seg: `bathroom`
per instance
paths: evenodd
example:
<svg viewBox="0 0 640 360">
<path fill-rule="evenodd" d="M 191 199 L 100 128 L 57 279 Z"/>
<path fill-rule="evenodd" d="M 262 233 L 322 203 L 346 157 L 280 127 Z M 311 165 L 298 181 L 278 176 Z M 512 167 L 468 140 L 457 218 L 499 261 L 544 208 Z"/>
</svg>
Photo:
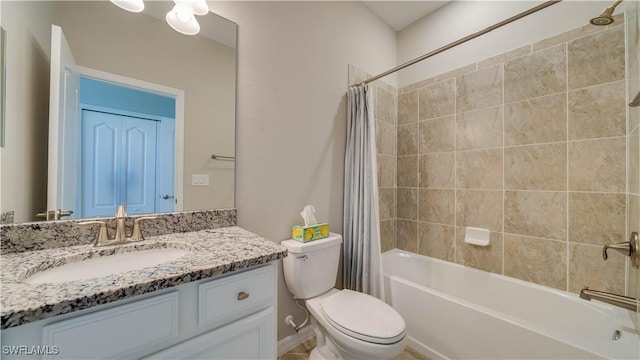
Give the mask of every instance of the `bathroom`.
<svg viewBox="0 0 640 360">
<path fill-rule="evenodd" d="M 346 89 L 349 79 L 349 63 L 354 69 L 375 75 L 527 9 L 537 3 L 473 3 L 455 2 L 445 5 L 423 20 L 398 32 L 385 23 L 362 2 L 210 2 L 211 11 L 238 24 L 235 151 L 221 155 L 235 155 L 235 206 L 239 226 L 274 242 L 290 238 L 290 226 L 300 223 L 299 212 L 307 203 L 315 206 L 319 220 L 329 223 L 332 229 L 342 229 L 343 175 L 346 130 Z M 378 125 L 389 129 L 393 135 L 385 143 L 378 161 L 380 169 L 387 163 L 392 172 L 381 174 L 381 224 L 384 251 L 395 247 L 417 252 L 575 293 L 583 286 L 624 294 L 626 286 L 634 281 L 625 279 L 625 258 L 613 256 L 606 264 L 600 259 L 601 243 L 583 245 L 566 238 L 561 247 L 554 241 L 532 241 L 533 248 L 520 248 L 503 233 L 527 235 L 506 230 L 506 219 L 494 219 L 498 227 L 490 248 L 468 252 L 459 239 L 437 237 L 441 242 L 425 244 L 415 228 L 439 223 L 441 232 L 459 234 L 457 228 L 468 224 L 420 220 L 420 209 L 399 205 L 412 200 L 410 193 L 420 187 L 405 182 L 418 176 L 418 163 L 414 176 L 393 176 L 394 166 L 398 172 L 413 166 L 413 153 L 403 153 L 394 164 L 395 151 L 400 152 L 400 141 L 396 146 L 394 132 L 402 133 L 415 122 L 395 127 L 393 121 Z M 454 49 L 383 79 L 392 88 L 398 89 L 582 26 L 608 6 L 610 2 L 562 2 L 539 14 L 534 14 L 514 24 Z M 305 317 L 294 303 L 279 269 L 277 296 L 277 340 L 295 339 L 295 331 L 283 321 L 287 314 L 293 314 L 297 322 Z M 556 247 L 563 252 L 556 263 L 531 262 L 538 267 L 526 274 L 528 256 L 555 254 Z M 624 187 L 595 191 L 607 194 L 628 194 Z M 625 225 L 626 213 L 625 203 L 614 202 Z M 609 243 L 625 241 L 629 232 L 623 229 Z M 533 234 L 536 239 L 550 237 L 542 234 Z M 574 248 L 584 251 L 574 258 Z M 391 106 L 405 98 L 391 99 Z M 506 178 L 504 190 L 521 189 L 507 187 Z M 6 179 L 2 180 L 4 198 Z M 626 6 L 624 1 L 615 14 Z M 516 259 L 524 263 L 508 263 Z M 11 130 L 7 127 L 7 141 Z M 420 36 L 424 33 L 438 36 Z"/>
</svg>

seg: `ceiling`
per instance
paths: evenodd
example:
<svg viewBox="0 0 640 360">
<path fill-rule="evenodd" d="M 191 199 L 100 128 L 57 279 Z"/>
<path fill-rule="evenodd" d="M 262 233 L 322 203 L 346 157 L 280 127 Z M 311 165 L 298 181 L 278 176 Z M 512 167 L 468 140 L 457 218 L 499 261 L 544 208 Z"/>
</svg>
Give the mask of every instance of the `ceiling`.
<svg viewBox="0 0 640 360">
<path fill-rule="evenodd" d="M 396 31 L 400 31 L 421 18 L 452 1 L 437 0 L 435 1 L 362 1 L 384 21 L 388 24 Z"/>
</svg>

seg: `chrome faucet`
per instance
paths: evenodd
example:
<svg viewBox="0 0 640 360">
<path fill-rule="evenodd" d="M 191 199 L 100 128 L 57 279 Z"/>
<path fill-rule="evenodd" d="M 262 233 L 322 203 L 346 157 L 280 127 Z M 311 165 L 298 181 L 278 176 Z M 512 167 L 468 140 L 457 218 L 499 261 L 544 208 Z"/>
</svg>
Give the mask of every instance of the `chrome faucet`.
<svg viewBox="0 0 640 360">
<path fill-rule="evenodd" d="M 126 227 L 127 209 L 126 205 L 119 205 L 116 210 L 115 215 L 116 228 L 113 237 L 109 234 L 107 227 L 107 222 L 98 220 L 82 222 L 77 224 L 84 226 L 91 225 L 100 225 L 99 231 L 93 246 L 97 247 L 122 244 L 140 241 L 144 240 L 140 223 L 145 220 L 150 220 L 158 218 L 154 216 L 148 216 L 135 218 L 133 228 L 130 234 L 128 236 Z"/>
</svg>

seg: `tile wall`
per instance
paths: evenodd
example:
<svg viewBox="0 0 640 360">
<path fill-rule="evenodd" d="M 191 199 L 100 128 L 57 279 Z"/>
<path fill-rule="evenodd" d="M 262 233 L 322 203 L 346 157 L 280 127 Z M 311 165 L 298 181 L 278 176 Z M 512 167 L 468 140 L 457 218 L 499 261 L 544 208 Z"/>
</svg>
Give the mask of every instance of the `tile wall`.
<svg viewBox="0 0 640 360">
<path fill-rule="evenodd" d="M 627 107 L 627 117 L 628 121 L 627 132 L 627 167 L 628 171 L 627 180 L 627 225 L 628 233 L 632 231 L 637 231 L 640 227 L 640 152 L 639 139 L 640 107 Z M 627 92 L 630 102 L 640 91 L 640 3 L 634 2 L 629 5 L 627 13 L 628 14 L 627 25 L 627 72 L 629 78 L 627 84 Z M 628 296 L 637 297 L 640 295 L 640 279 L 638 278 L 640 270 L 629 268 L 628 291 Z"/>
<path fill-rule="evenodd" d="M 584 286 L 617 293 L 625 293 L 625 258 L 615 253 L 606 263 L 601 258 L 602 245 L 627 240 L 627 209 L 638 209 L 637 163 L 627 165 L 627 142 L 637 149 L 638 123 L 626 125 L 625 20 L 620 16 L 612 27 L 585 26 L 399 89 L 397 97 L 397 147 L 390 138 L 396 119 L 385 110 L 392 108 L 393 94 L 378 90 L 379 151 L 381 222 L 384 234 L 392 234 L 395 217 L 395 242 L 398 248 L 576 293 Z M 491 229 L 491 244 L 486 248 L 464 243 L 464 230 L 466 226 Z M 635 167 L 634 185 L 627 190 L 627 167 Z M 394 235 L 385 235 L 385 247 L 392 247 Z"/>
</svg>

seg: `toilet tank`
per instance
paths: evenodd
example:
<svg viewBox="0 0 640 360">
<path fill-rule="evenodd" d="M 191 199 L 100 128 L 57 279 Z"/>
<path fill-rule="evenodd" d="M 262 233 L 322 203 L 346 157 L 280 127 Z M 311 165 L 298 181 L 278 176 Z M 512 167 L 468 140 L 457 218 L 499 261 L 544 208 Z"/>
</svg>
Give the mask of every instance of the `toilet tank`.
<svg viewBox="0 0 640 360">
<path fill-rule="evenodd" d="M 285 279 L 288 289 L 296 298 L 305 299 L 309 299 L 326 292 L 335 287 L 335 285 L 339 262 L 342 238 L 339 234 L 330 233 L 329 237 L 305 243 L 294 240 L 285 240 L 280 243 L 288 249 L 288 256 L 283 259 L 283 267 Z"/>
</svg>

